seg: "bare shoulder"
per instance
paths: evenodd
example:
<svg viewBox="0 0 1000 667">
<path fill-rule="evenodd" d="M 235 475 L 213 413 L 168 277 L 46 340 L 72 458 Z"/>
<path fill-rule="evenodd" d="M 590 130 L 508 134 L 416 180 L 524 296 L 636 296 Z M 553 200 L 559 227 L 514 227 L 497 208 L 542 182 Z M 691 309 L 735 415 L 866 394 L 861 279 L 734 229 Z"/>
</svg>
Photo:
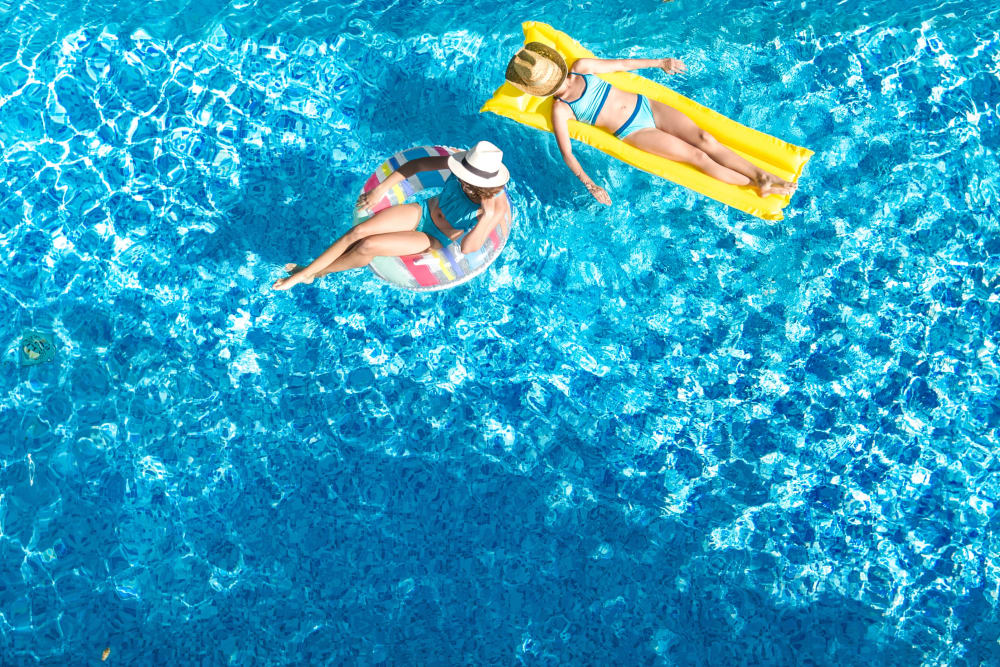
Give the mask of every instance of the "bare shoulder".
<svg viewBox="0 0 1000 667">
<path fill-rule="evenodd" d="M 494 198 L 497 202 L 498 212 L 502 218 L 506 218 L 510 214 L 511 206 L 509 198 L 506 189 Z"/>
<path fill-rule="evenodd" d="M 559 121 L 563 121 L 571 116 L 572 112 L 569 106 L 560 100 L 553 98 L 553 101 L 551 111 L 551 117 L 554 123 Z"/>
<path fill-rule="evenodd" d="M 503 213 L 509 209 L 509 202 L 506 187 L 492 199 L 496 209 L 498 212 Z"/>
<path fill-rule="evenodd" d="M 501 194 L 497 195 L 481 201 L 481 207 L 485 215 L 489 216 L 494 214 L 501 208 L 501 199 L 504 199 Z"/>
<path fill-rule="evenodd" d="M 508 199 L 505 190 L 501 190 L 498 194 L 482 202 L 483 213 L 489 216 L 498 215 L 504 215 L 509 207 Z"/>
</svg>

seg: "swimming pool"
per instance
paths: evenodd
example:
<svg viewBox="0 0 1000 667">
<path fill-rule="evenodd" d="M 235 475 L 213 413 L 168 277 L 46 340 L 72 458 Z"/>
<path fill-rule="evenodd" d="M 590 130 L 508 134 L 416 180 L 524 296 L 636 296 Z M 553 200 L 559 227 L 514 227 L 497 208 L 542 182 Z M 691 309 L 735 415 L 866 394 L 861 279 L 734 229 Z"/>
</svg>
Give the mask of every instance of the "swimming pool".
<svg viewBox="0 0 1000 667">
<path fill-rule="evenodd" d="M 109 647 L 108 664 L 999 664 L 998 588 L 1000 245 L 996 162 L 1000 139 L 1000 10 L 969 0 L 824 2 L 615 2 L 545 7 L 536 3 L 398 2 L 61 2 L 0 0 L 0 231 L 5 257 L 0 293 L 6 349 L 0 381 L 0 646 L 4 665 L 95 664 Z M 526 19 L 546 20 L 601 54 L 683 57 L 690 73 L 670 82 L 681 92 L 746 124 L 817 151 L 782 223 L 762 222 L 577 146 L 584 167 L 616 200 L 613 210 L 599 207 L 562 166 L 552 137 L 476 111 L 497 85 Z M 467 145 L 486 137 L 505 149 L 521 219 L 503 256 L 478 282 L 433 296 L 397 292 L 364 271 L 279 295 L 268 290 L 284 262 L 310 259 L 346 227 L 361 182 L 387 153 L 417 144 Z M 21 368 L 15 352 L 27 329 L 48 331 L 60 348 L 57 362 Z"/>
</svg>

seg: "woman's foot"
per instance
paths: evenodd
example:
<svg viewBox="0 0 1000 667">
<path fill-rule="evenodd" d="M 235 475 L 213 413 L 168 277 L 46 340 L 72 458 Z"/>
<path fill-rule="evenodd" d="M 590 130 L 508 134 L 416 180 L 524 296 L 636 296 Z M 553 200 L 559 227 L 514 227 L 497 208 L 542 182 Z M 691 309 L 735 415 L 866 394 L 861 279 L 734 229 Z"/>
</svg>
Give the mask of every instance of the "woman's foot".
<svg viewBox="0 0 1000 667">
<path fill-rule="evenodd" d="M 791 195 L 797 188 L 797 184 L 790 182 L 768 173 L 762 173 L 753 181 L 752 185 L 757 189 L 760 196 L 763 197 L 770 195 Z"/>
<path fill-rule="evenodd" d="M 300 275 L 305 267 L 292 263 L 288 263 L 283 268 L 289 273 L 288 277 L 279 279 L 272 285 L 272 289 L 277 290 L 287 290 L 300 283 L 311 284 L 314 278 Z"/>
</svg>

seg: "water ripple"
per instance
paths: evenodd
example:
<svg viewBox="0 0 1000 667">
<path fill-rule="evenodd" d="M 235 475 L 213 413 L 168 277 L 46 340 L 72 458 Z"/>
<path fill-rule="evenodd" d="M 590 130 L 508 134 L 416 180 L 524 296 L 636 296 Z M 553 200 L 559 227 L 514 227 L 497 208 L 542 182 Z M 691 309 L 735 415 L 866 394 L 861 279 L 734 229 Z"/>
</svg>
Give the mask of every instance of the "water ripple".
<svg viewBox="0 0 1000 667">
<path fill-rule="evenodd" d="M 678 2 L 631 8 L 599 3 L 569 14 L 517 3 L 494 12 L 467 3 L 253 2 L 214 3 L 0 2 L 0 236 L 6 249 L 0 299 L 6 318 L 0 409 L 0 652 L 6 665 L 92 661 L 110 646 L 112 661 L 224 664 L 592 663 L 600 656 L 625 664 L 992 664 L 1000 661 L 997 639 L 999 463 L 994 452 L 1000 417 L 1000 230 L 995 160 L 1000 138 L 1000 11 L 964 0 L 922 5 L 726 1 L 699 8 Z M 549 20 L 603 54 L 681 56 L 691 68 L 677 89 L 741 121 L 817 150 L 785 223 L 770 226 L 580 148 L 585 167 L 617 200 L 611 212 L 592 203 L 560 163 L 552 138 L 476 111 L 500 80 L 521 17 Z M 461 289 L 431 297 L 391 291 L 363 271 L 288 295 L 267 290 L 284 262 L 312 257 L 346 227 L 354 195 L 368 171 L 401 145 L 469 142 L 488 137 L 507 151 L 520 218 L 510 247 L 488 275 Z M 59 347 L 57 363 L 18 368 L 17 346 L 28 328 L 50 334 Z"/>
</svg>

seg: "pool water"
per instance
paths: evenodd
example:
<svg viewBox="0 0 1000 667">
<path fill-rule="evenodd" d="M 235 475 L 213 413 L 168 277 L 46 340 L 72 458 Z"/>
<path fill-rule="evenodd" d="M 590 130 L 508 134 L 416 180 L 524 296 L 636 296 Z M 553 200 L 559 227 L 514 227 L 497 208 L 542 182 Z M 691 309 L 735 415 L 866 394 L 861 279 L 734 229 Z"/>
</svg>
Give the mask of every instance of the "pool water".
<svg viewBox="0 0 1000 667">
<path fill-rule="evenodd" d="M 971 0 L 822 0 L 533 3 L 161 0 L 0 2 L 0 332 L 6 345 L 0 373 L 0 664 L 59 665 L 107 664 L 337 664 L 1000 665 L 1000 463 L 997 453 L 1000 323 L 1000 8 Z M 577 145 L 576 154 L 616 203 L 600 207 L 562 165 L 553 137 L 477 110 L 498 85 L 527 19 L 548 21 L 603 56 L 680 56 L 689 70 L 669 85 L 736 120 L 816 151 L 782 223 L 760 221 Z M 396 291 L 362 270 L 282 293 L 269 291 L 285 262 L 310 260 L 348 227 L 353 200 L 370 171 L 400 147 L 434 143 L 467 146 L 487 138 L 504 149 L 520 217 L 506 251 L 485 276 L 464 287 L 433 295 Z M 21 366 L 18 347 L 26 331 L 46 332 L 59 350 L 55 362 Z"/>
</svg>

